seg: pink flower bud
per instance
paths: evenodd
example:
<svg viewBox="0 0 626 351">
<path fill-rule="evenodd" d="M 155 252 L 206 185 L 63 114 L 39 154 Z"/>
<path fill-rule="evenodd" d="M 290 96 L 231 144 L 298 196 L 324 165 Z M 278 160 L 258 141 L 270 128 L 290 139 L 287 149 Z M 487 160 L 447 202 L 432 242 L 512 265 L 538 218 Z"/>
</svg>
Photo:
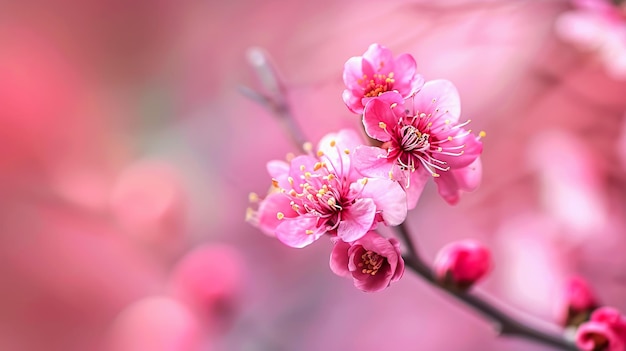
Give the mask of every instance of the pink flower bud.
<svg viewBox="0 0 626 351">
<path fill-rule="evenodd" d="M 224 244 L 206 244 L 196 248 L 185 255 L 176 265 L 170 278 L 170 284 L 173 296 L 184 302 L 201 317 L 203 321 L 211 322 L 217 331 L 227 328 L 237 310 L 245 279 L 245 263 L 241 253 L 234 247 Z"/>
<path fill-rule="evenodd" d="M 398 280 L 402 277 L 404 270 L 404 262 L 401 255 L 398 241 L 394 238 L 388 239 L 381 236 L 375 232 L 370 231 L 363 237 L 351 243 L 347 243 L 338 239 L 331 253 L 330 262 L 330 268 L 335 274 L 345 277 L 353 277 L 354 285 L 359 289 L 366 292 L 373 292 L 380 291 L 388 287 L 390 283 Z"/>
<path fill-rule="evenodd" d="M 581 277 L 575 276 L 568 280 L 562 292 L 561 305 L 559 308 L 558 315 L 560 323 L 564 326 L 578 326 L 589 319 L 591 312 L 598 307 L 597 300 L 586 280 Z"/>
<path fill-rule="evenodd" d="M 582 324 L 578 329 L 576 335 L 576 344 L 581 350 L 588 351 L 602 350 L 605 351 L 626 351 L 626 319 L 615 309 L 608 307 L 602 307 L 592 313 L 590 321 Z"/>
<path fill-rule="evenodd" d="M 464 240 L 451 243 L 442 248 L 437 255 L 434 265 L 435 274 L 442 284 L 449 288 L 460 290 L 465 290 L 481 278 L 490 270 L 491 264 L 490 251 L 477 241 L 471 240 Z"/>
</svg>

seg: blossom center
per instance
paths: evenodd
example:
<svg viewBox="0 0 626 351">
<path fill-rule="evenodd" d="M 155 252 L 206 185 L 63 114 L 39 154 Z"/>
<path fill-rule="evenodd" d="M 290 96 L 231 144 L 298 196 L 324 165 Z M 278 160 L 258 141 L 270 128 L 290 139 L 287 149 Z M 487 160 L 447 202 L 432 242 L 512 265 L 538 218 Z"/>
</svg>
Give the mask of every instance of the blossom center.
<svg viewBox="0 0 626 351">
<path fill-rule="evenodd" d="M 298 185 L 293 177 L 287 178 L 292 188 L 293 189 L 279 189 L 291 199 L 290 204 L 292 209 L 299 215 L 307 215 L 317 218 L 316 226 L 319 227 L 325 226 L 326 231 L 335 230 L 342 219 L 342 211 L 351 204 L 351 197 L 347 195 L 349 189 L 344 184 L 344 180 L 339 178 L 335 173 L 330 171 L 324 162 L 317 162 L 311 170 L 306 170 L 304 164 L 300 168 L 302 174 L 298 180 Z M 307 234 L 313 234 L 313 230 L 307 230 Z"/>
<path fill-rule="evenodd" d="M 386 260 L 387 259 L 372 251 L 368 250 L 361 255 L 361 261 L 358 265 L 359 268 L 361 268 L 361 272 L 364 274 L 376 275 L 378 271 L 379 271 Z"/>
<path fill-rule="evenodd" d="M 393 71 L 388 74 L 375 74 L 370 79 L 367 75 L 363 75 L 362 79 L 359 80 L 363 86 L 364 90 L 364 97 L 376 97 L 380 95 L 385 92 L 393 90 L 393 85 L 395 81 Z"/>
<path fill-rule="evenodd" d="M 464 155 L 465 143 L 454 140 L 466 137 L 472 132 L 461 129 L 471 121 L 461 123 L 446 127 L 441 127 L 439 131 L 432 128 L 434 122 L 432 113 L 412 112 L 404 110 L 405 116 L 399 118 L 397 125 L 390 127 L 381 120 L 378 126 L 385 131 L 391 140 L 381 146 L 387 150 L 386 158 L 396 160 L 400 171 L 414 172 L 420 165 L 434 177 L 440 177 L 440 172 L 450 171 L 450 166 L 446 161 L 442 160 L 442 156 L 460 157 Z M 450 121 L 445 120 L 443 125 L 450 125 Z M 479 138 L 484 137 L 484 132 L 480 132 Z M 395 109 L 395 103 L 390 107 Z M 407 179 L 407 188 L 409 183 Z"/>
<path fill-rule="evenodd" d="M 412 125 L 406 125 L 401 128 L 400 133 L 402 138 L 400 144 L 403 151 L 408 152 L 419 151 L 423 152 L 428 150 L 430 147 L 429 139 L 430 135 L 426 133 L 423 133 L 418 129 Z"/>
<path fill-rule="evenodd" d="M 396 145 L 398 154 L 397 159 L 401 170 L 406 170 L 413 172 L 419 164 L 423 165 L 434 177 L 437 170 L 442 171 L 446 171 L 447 169 L 442 162 L 435 158 L 432 154 L 431 146 L 433 145 L 430 134 L 426 132 L 428 129 L 428 124 L 424 125 L 422 131 L 414 124 L 402 124 L 398 126 L 397 132 Z"/>
</svg>

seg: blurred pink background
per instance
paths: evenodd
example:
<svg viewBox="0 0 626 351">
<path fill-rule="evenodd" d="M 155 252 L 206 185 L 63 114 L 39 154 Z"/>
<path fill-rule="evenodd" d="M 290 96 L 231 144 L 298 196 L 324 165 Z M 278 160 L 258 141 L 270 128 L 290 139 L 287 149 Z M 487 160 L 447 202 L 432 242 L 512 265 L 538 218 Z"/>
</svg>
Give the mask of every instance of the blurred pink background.
<svg viewBox="0 0 626 351">
<path fill-rule="evenodd" d="M 414 55 L 426 80 L 442 78 L 455 82 L 461 94 L 464 119 L 472 119 L 472 129 L 486 131 L 483 185 L 452 208 L 443 202 L 431 183 L 407 221 L 422 252 L 431 261 L 440 247 L 456 239 L 476 238 L 494 251 L 494 270 L 480 288 L 505 304 L 552 324 L 557 320 L 559 288 L 569 275 L 580 274 L 592 283 L 602 303 L 626 310 L 626 257 L 622 253 L 626 248 L 626 83 L 607 73 L 594 52 L 582 51 L 556 34 L 555 21 L 573 8 L 567 1 L 457 0 L 437 1 L 322 1 L 72 0 L 3 2 L 0 20 L 0 350 L 186 351 L 191 350 L 548 350 L 528 341 L 497 338 L 485 321 L 409 273 L 383 293 L 363 294 L 327 268 L 331 245 L 326 239 L 302 250 L 287 248 L 244 221 L 249 192 L 264 193 L 270 182 L 264 164 L 295 150 L 271 113 L 236 91 L 239 85 L 261 88 L 244 55 L 251 45 L 265 48 L 281 72 L 296 116 L 312 142 L 343 127 L 358 128 L 359 119 L 348 111 L 341 100 L 343 63 L 375 42 Z"/>
</svg>

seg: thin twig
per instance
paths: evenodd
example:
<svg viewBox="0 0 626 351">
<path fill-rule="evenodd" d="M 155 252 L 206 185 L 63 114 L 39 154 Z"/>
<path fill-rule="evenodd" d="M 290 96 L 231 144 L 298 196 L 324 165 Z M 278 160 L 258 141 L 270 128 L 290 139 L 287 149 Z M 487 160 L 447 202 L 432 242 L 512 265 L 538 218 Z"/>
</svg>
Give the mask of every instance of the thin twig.
<svg viewBox="0 0 626 351">
<path fill-rule="evenodd" d="M 500 335 L 521 337 L 531 340 L 563 350 L 577 351 L 578 349 L 575 344 L 567 340 L 562 336 L 551 333 L 531 324 L 517 319 L 498 308 L 483 297 L 474 292 L 460 292 L 449 290 L 438 283 L 432 270 L 420 257 L 416 249 L 413 245 L 410 233 L 407 227 L 403 224 L 394 228 L 397 234 L 404 240 L 408 247 L 409 253 L 403 257 L 407 266 L 433 286 L 443 291 L 474 310 L 493 323 L 497 331 Z"/>
<path fill-rule="evenodd" d="M 250 64 L 255 70 L 262 86 L 265 91 L 265 95 L 254 90 L 244 86 L 239 87 L 240 92 L 246 96 L 270 109 L 277 118 L 292 140 L 297 147 L 302 149 L 307 140 L 301 128 L 292 113 L 290 106 L 287 101 L 285 88 L 278 76 L 267 55 L 264 51 L 258 48 L 250 48 L 248 51 L 248 60 Z"/>
</svg>

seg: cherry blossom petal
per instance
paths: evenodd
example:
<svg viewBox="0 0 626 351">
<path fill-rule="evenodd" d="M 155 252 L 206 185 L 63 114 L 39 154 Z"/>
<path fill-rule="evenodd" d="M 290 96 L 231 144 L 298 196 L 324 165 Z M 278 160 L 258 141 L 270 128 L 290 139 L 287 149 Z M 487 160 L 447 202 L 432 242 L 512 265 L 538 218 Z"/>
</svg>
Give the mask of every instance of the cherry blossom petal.
<svg viewBox="0 0 626 351">
<path fill-rule="evenodd" d="M 356 148 L 353 154 L 352 162 L 357 171 L 363 175 L 368 177 L 389 178 L 389 172 L 396 160 L 388 159 L 387 156 L 387 151 L 378 147 L 360 146 Z"/>
<path fill-rule="evenodd" d="M 410 182 L 404 187 L 407 197 L 407 206 L 408 210 L 414 209 L 416 206 L 420 198 L 424 188 L 429 179 L 432 177 L 427 171 L 421 168 L 410 174 Z M 400 184 L 405 184 L 405 181 L 400 181 Z"/>
<path fill-rule="evenodd" d="M 310 216 L 299 216 L 294 218 L 287 218 L 283 219 L 276 229 L 276 236 L 283 244 L 296 248 L 302 248 L 309 245 L 321 237 L 325 232 L 325 228 L 319 228 L 316 226 L 317 222 L 317 218 Z"/>
<path fill-rule="evenodd" d="M 383 178 L 370 178 L 362 188 L 361 195 L 364 197 L 373 199 L 377 209 L 381 213 L 385 223 L 390 226 L 395 226 L 401 224 L 406 219 L 407 211 L 407 206 L 406 193 L 397 182 Z"/>
<path fill-rule="evenodd" d="M 285 217 L 290 218 L 296 217 L 297 213 L 291 208 L 290 199 L 282 193 L 276 193 L 268 195 L 264 200 L 260 202 L 258 210 L 256 212 L 256 224 L 266 235 L 275 236 L 276 229 L 281 222 L 277 217 L 277 213 L 283 213 Z"/>
<path fill-rule="evenodd" d="M 342 277 L 351 277 L 352 275 L 348 268 L 349 260 L 348 251 L 351 245 L 341 240 L 337 240 L 331 252 L 330 261 L 330 267 L 333 272 L 334 273 Z"/>
<path fill-rule="evenodd" d="M 394 92 L 382 94 L 386 97 L 382 99 L 373 99 L 366 105 L 363 116 L 363 124 L 368 135 L 377 140 L 385 142 L 391 140 L 391 135 L 385 128 L 391 128 L 398 123 L 398 117 L 391 108 L 391 101 L 395 100 L 400 104 L 404 103 L 401 95 Z"/>
<path fill-rule="evenodd" d="M 342 211 L 342 219 L 337 229 L 337 234 L 343 241 L 350 242 L 359 239 L 371 229 L 373 225 L 376 212 L 376 206 L 374 200 L 367 198 L 362 198 L 358 200 L 348 208 Z"/>
<path fill-rule="evenodd" d="M 446 80 L 434 80 L 426 82 L 419 92 L 415 94 L 412 100 L 413 104 L 413 112 L 418 113 L 432 114 L 431 120 L 433 124 L 430 128 L 438 133 L 447 130 L 456 123 L 458 122 L 461 113 L 460 106 L 460 98 L 456 87 L 450 82 Z"/>
</svg>

